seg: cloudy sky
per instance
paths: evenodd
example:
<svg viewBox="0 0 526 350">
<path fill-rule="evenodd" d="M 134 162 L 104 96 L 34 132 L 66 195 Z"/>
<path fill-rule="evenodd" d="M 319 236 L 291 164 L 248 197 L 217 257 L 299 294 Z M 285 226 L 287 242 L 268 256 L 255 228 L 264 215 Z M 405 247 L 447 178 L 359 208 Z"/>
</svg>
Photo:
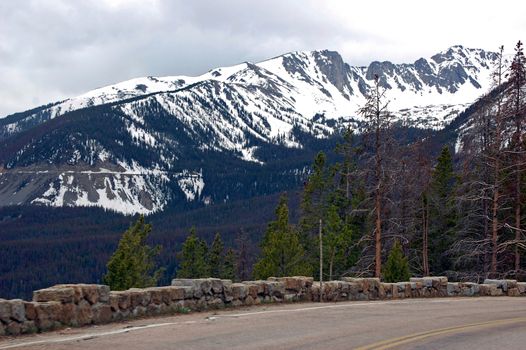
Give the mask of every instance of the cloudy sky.
<svg viewBox="0 0 526 350">
<path fill-rule="evenodd" d="M 53 101 L 77 95 L 94 88 L 139 76 L 154 75 L 198 75 L 212 68 L 247 61 L 257 61 L 295 50 L 331 49 L 339 51 L 347 62 L 353 65 L 366 65 L 373 60 L 390 60 L 396 62 L 412 62 L 420 57 L 426 57 L 455 44 L 494 50 L 503 43 L 509 53 L 518 39 L 526 40 L 525 2 L 504 0 L 499 2 L 460 0 L 421 1 L 388 0 L 384 1 L 271 0 L 0 0 L 0 117 Z"/>
</svg>

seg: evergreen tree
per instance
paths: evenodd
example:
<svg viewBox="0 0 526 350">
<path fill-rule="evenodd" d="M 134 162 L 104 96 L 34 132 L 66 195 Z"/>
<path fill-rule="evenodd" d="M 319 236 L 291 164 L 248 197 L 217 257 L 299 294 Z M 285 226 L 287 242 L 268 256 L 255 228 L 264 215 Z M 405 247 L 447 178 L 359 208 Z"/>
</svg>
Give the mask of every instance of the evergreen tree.
<svg viewBox="0 0 526 350">
<path fill-rule="evenodd" d="M 254 274 L 257 279 L 265 279 L 271 276 L 278 277 L 300 275 L 310 275 L 310 267 L 305 258 L 305 252 L 298 235 L 289 223 L 289 215 L 287 203 L 287 197 L 283 194 L 276 209 L 276 220 L 269 223 L 261 245 L 262 255 L 260 259 L 254 266 Z"/>
<path fill-rule="evenodd" d="M 328 210 L 323 232 L 324 263 L 324 265 L 328 267 L 329 274 L 328 276 L 331 281 L 337 272 L 338 275 L 348 267 L 347 260 L 349 255 L 349 251 L 352 243 L 351 230 L 350 226 L 341 218 L 336 205 L 332 204 Z"/>
<path fill-rule="evenodd" d="M 189 235 L 183 244 L 182 251 L 178 254 L 180 262 L 180 266 L 177 272 L 177 278 L 202 278 L 209 277 L 209 267 L 207 261 L 207 247 L 205 242 L 197 237 L 195 228 L 192 228 Z"/>
<path fill-rule="evenodd" d="M 383 276 L 385 281 L 389 283 L 401 282 L 405 281 L 409 281 L 410 275 L 409 267 L 407 258 L 403 253 L 401 245 L 397 239 L 395 243 L 391 250 L 384 268 Z"/>
<path fill-rule="evenodd" d="M 318 257 L 317 240 L 318 234 L 319 220 L 324 218 L 326 212 L 327 194 L 328 190 L 327 187 L 330 178 L 326 164 L 326 154 L 320 151 L 316 156 L 312 168 L 312 172 L 304 186 L 302 198 L 300 205 L 301 211 L 301 216 L 299 222 L 299 232 L 300 242 L 306 250 L 306 258 L 316 271 L 318 264 Z"/>
<path fill-rule="evenodd" d="M 160 253 L 161 247 L 157 246 L 153 248 L 146 244 L 146 240 L 151 231 L 152 227 L 150 224 L 145 224 L 144 217 L 141 215 L 138 219 L 123 235 L 116 250 L 110 259 L 107 265 L 108 272 L 103 279 L 105 283 L 109 285 L 112 290 L 125 290 L 133 287 L 142 288 L 156 285 L 163 272 L 163 269 L 159 269 L 152 273 L 154 266 L 154 258 Z"/>
<path fill-rule="evenodd" d="M 428 198 L 429 204 L 429 226 L 428 230 L 429 234 L 429 269 L 431 274 L 441 274 L 445 271 L 451 268 L 451 262 L 447 252 L 455 237 L 455 229 L 457 221 L 457 217 L 455 207 L 455 194 L 458 178 L 453 169 L 453 163 L 451 154 L 448 146 L 444 146 L 437 160 L 437 163 L 432 173 Z"/>
<path fill-rule="evenodd" d="M 223 242 L 219 233 L 217 233 L 211 246 L 209 256 L 210 276 L 215 278 L 219 278 L 223 275 L 224 255 L 224 246 Z"/>
<path fill-rule="evenodd" d="M 236 272 L 236 259 L 237 259 L 235 251 L 231 248 L 229 248 L 226 252 L 224 259 L 224 262 L 220 278 L 224 279 L 228 279 L 233 281 L 237 280 L 235 270 Z"/>
</svg>

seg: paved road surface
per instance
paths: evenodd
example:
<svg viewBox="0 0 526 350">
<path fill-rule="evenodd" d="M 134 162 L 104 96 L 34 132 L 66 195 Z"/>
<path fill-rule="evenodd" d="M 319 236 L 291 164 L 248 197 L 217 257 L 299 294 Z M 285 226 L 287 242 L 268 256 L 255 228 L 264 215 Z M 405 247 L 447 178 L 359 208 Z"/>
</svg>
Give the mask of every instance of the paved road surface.
<svg viewBox="0 0 526 350">
<path fill-rule="evenodd" d="M 198 313 L 151 319 L 136 320 L 125 323 L 65 330 L 58 332 L 0 340 L 0 349 L 62 350 L 77 349 L 101 350 L 106 349 L 146 349 L 151 350 L 164 349 L 274 349 L 478 349 L 526 349 L 526 298 L 493 297 L 477 298 L 456 298 L 366 302 L 314 303 L 263 306 L 215 312 Z"/>
</svg>

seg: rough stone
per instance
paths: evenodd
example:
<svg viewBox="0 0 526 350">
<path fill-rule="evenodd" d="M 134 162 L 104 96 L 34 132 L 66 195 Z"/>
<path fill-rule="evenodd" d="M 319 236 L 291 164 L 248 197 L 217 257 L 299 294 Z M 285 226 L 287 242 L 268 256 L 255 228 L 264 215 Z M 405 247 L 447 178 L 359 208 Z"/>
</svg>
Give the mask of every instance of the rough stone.
<svg viewBox="0 0 526 350">
<path fill-rule="evenodd" d="M 25 311 L 26 319 L 30 320 L 34 320 L 36 319 L 36 315 L 35 304 L 34 302 L 24 302 Z"/>
<path fill-rule="evenodd" d="M 222 293 L 223 289 L 223 281 L 220 279 L 213 278 L 209 280 L 211 281 L 211 287 L 212 291 L 214 294 L 218 294 Z"/>
<path fill-rule="evenodd" d="M 5 322 L 6 323 L 10 321 L 11 310 L 11 306 L 9 301 L 2 299 L 0 299 L 0 320 Z"/>
<path fill-rule="evenodd" d="M 285 293 L 285 288 L 283 283 L 282 282 L 270 281 L 266 281 L 265 286 L 265 288 L 267 292 L 270 296 L 274 296 L 278 298 L 282 298 Z"/>
<path fill-rule="evenodd" d="M 93 319 L 93 312 L 92 308 L 90 304 L 87 300 L 81 300 L 78 305 L 77 308 L 77 321 L 79 325 L 87 325 L 92 323 Z"/>
<path fill-rule="evenodd" d="M 75 299 L 75 292 L 74 288 L 68 287 L 53 287 L 39 290 L 33 292 L 33 301 L 40 302 L 56 301 L 63 303 L 73 303 Z"/>
<path fill-rule="evenodd" d="M 7 335 L 6 334 L 6 330 L 4 325 L 1 321 L 0 323 L 0 337 L 3 336 Z"/>
<path fill-rule="evenodd" d="M 78 326 L 78 322 L 77 317 L 78 314 L 76 305 L 72 303 L 68 304 L 62 304 L 61 307 L 60 317 L 59 319 L 62 324 L 70 326 Z"/>
<path fill-rule="evenodd" d="M 119 299 L 119 295 L 112 293 L 111 292 L 109 303 L 113 312 L 116 312 L 120 310 L 118 301 Z"/>
<path fill-rule="evenodd" d="M 226 302 L 231 302 L 233 299 L 232 288 L 232 284 L 228 285 L 224 285 L 223 290 L 223 300 Z"/>
<path fill-rule="evenodd" d="M 139 317 L 143 316 L 147 314 L 147 308 L 141 305 L 140 305 L 133 309 L 132 313 L 133 317 Z"/>
<path fill-rule="evenodd" d="M 297 300 L 297 295 L 295 294 L 285 294 L 283 300 L 286 302 L 293 302 Z M 248 297 L 247 298 L 248 300 Z"/>
<path fill-rule="evenodd" d="M 212 279 L 173 279 L 171 285 L 174 286 L 181 286 L 192 287 L 194 290 L 194 297 L 199 298 L 204 294 L 211 294 L 212 288 Z M 216 280 L 216 288 L 218 283 L 222 280 Z"/>
<path fill-rule="evenodd" d="M 150 291 L 146 289 L 132 288 L 133 289 L 129 289 L 132 307 L 134 308 L 139 305 L 146 306 L 151 303 L 151 295 Z"/>
<path fill-rule="evenodd" d="M 36 326 L 42 331 L 50 330 L 56 328 L 60 326 L 60 322 L 58 322 L 61 316 L 62 306 L 60 302 L 53 301 L 51 302 L 45 302 L 35 303 L 36 318 L 35 321 Z"/>
<path fill-rule="evenodd" d="M 6 327 L 6 332 L 8 335 L 12 335 L 15 336 L 21 334 L 21 329 L 22 331 L 21 324 L 15 321 L 12 321 L 8 323 Z"/>
<path fill-rule="evenodd" d="M 253 298 L 257 298 L 259 290 L 259 286 L 256 284 L 252 284 L 246 283 L 247 289 L 247 294 Z"/>
<path fill-rule="evenodd" d="M 171 283 L 172 286 L 183 286 L 194 287 L 195 285 L 195 280 L 193 279 L 173 279 Z"/>
<path fill-rule="evenodd" d="M 74 296 L 73 301 L 76 305 L 77 304 L 82 300 L 84 299 L 84 296 L 82 288 L 85 284 L 58 284 L 51 288 L 72 288 L 74 291 Z"/>
<path fill-rule="evenodd" d="M 151 298 L 151 303 L 158 305 L 162 303 L 163 303 L 163 291 L 159 288 L 149 288 L 148 291 L 150 292 Z"/>
<path fill-rule="evenodd" d="M 194 288 L 192 287 L 180 287 L 184 289 L 184 298 L 187 299 L 192 299 L 193 297 L 194 292 Z"/>
<path fill-rule="evenodd" d="M 131 303 L 131 301 L 130 294 L 125 292 L 121 292 L 116 294 L 118 298 L 119 304 L 119 308 L 122 310 L 126 310 L 130 307 Z"/>
<path fill-rule="evenodd" d="M 173 286 L 169 288 L 170 292 L 170 296 L 171 300 L 175 301 L 182 300 L 185 298 L 185 288 L 183 287 Z"/>
<path fill-rule="evenodd" d="M 494 284 L 480 284 L 479 287 L 479 295 L 482 296 L 493 296 L 502 295 L 502 290 L 496 287 L 498 286 Z"/>
<path fill-rule="evenodd" d="M 448 296 L 455 296 L 459 294 L 460 292 L 460 287 L 458 283 L 453 282 L 449 282 L 447 285 L 447 292 Z"/>
<path fill-rule="evenodd" d="M 306 285 L 305 281 L 303 280 L 307 277 L 283 277 L 278 279 L 278 281 L 283 282 L 284 286 L 286 290 L 290 290 L 298 292 L 304 289 Z"/>
<path fill-rule="evenodd" d="M 11 318 L 19 322 L 23 322 L 26 320 L 25 311 L 24 301 L 20 299 L 15 299 L 10 301 L 11 307 Z"/>
<path fill-rule="evenodd" d="M 518 285 L 516 280 L 500 280 L 490 279 L 486 279 L 483 284 L 495 284 L 500 289 L 504 292 L 507 292 L 508 288 L 514 288 Z"/>
<path fill-rule="evenodd" d="M 239 299 L 244 299 L 247 295 L 248 288 L 247 285 L 240 283 L 233 283 L 231 286 L 232 292 L 232 296 L 234 300 Z"/>
<path fill-rule="evenodd" d="M 244 304 L 248 306 L 254 305 L 254 298 L 250 295 L 248 295 L 245 299 Z"/>
<path fill-rule="evenodd" d="M 520 293 L 518 288 L 508 288 L 507 295 L 510 296 L 517 297 L 515 296 L 520 296 Z"/>
<path fill-rule="evenodd" d="M 200 285 L 201 289 L 205 295 L 212 294 L 212 283 L 211 279 L 200 279 Z"/>
<path fill-rule="evenodd" d="M 520 294 L 526 294 L 526 282 L 518 282 L 517 285 L 518 291 L 519 289 Z"/>
<path fill-rule="evenodd" d="M 98 302 L 99 298 L 99 295 L 97 285 L 82 285 L 81 288 L 85 299 L 92 305 Z"/>
<path fill-rule="evenodd" d="M 243 301 L 239 300 L 240 299 L 236 299 L 232 301 L 232 306 L 234 307 L 238 307 L 243 305 Z"/>
<path fill-rule="evenodd" d="M 156 316 L 161 314 L 161 309 L 159 304 L 151 303 L 146 307 L 146 314 L 150 316 Z"/>
<path fill-rule="evenodd" d="M 36 326 L 34 321 L 30 320 L 27 320 L 21 324 L 21 333 L 24 334 L 30 334 L 38 332 L 38 328 Z"/>
<path fill-rule="evenodd" d="M 212 298 L 209 302 L 208 300 L 208 306 L 212 308 L 222 308 L 224 305 L 224 303 L 222 299 L 217 297 L 214 297 L 216 298 Z"/>
<path fill-rule="evenodd" d="M 110 305 L 103 303 L 98 303 L 92 306 L 93 314 L 93 323 L 98 324 L 107 323 L 111 321 L 112 315 L 112 311 Z"/>
<path fill-rule="evenodd" d="M 469 282 L 460 282 L 459 285 L 461 290 L 461 294 L 465 296 L 474 296 L 478 294 L 479 292 L 479 285 L 475 283 Z"/>
</svg>

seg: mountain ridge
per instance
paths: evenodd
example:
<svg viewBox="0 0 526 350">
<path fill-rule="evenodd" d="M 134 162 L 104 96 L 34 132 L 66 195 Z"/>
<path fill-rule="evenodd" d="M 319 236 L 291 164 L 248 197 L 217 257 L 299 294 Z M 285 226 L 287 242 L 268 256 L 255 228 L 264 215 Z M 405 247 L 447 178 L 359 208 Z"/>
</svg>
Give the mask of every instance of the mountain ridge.
<svg viewBox="0 0 526 350">
<path fill-rule="evenodd" d="M 198 77 L 175 76 L 138 78 L 90 91 L 77 97 L 16 114 L 0 120 L 0 199 L 4 205 L 35 204 L 54 206 L 98 206 L 126 214 L 158 212 L 173 202 L 209 204 L 252 193 L 265 194 L 302 182 L 308 163 L 303 159 L 276 167 L 275 162 L 293 155 L 311 143 L 321 142 L 348 126 L 358 129 L 362 118 L 355 112 L 364 102 L 374 74 L 379 75 L 398 122 L 410 127 L 423 129 L 441 129 L 488 87 L 488 79 L 496 54 L 482 50 L 454 46 L 428 59 L 420 59 L 411 64 L 396 64 L 376 61 L 366 68 L 349 66 L 336 51 L 296 51 L 263 61 L 216 68 Z M 231 169 L 221 169 L 231 163 Z"/>
</svg>

